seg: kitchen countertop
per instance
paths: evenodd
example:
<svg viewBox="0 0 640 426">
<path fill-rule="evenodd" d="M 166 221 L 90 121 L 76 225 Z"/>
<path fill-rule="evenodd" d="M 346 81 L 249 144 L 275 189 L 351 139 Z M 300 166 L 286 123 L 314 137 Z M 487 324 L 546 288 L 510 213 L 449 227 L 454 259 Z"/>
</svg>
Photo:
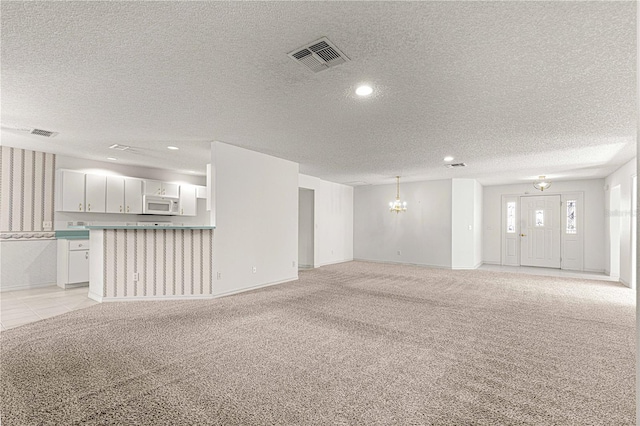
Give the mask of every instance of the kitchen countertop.
<svg viewBox="0 0 640 426">
<path fill-rule="evenodd" d="M 69 227 L 69 229 L 80 230 L 98 230 L 103 229 L 107 230 L 112 229 L 122 229 L 145 230 L 155 230 L 161 229 L 173 230 L 180 229 L 191 230 L 189 229 L 198 230 L 211 230 L 215 229 L 215 226 L 193 225 L 129 225 L 123 224 L 125 225 L 88 225 Z"/>
</svg>

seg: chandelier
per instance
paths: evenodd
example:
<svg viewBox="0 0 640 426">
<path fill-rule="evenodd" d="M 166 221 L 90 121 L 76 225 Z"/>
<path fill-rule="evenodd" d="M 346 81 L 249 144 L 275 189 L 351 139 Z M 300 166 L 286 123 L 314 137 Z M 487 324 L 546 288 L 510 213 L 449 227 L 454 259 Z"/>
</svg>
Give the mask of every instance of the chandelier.
<svg viewBox="0 0 640 426">
<path fill-rule="evenodd" d="M 405 212 L 407 209 L 407 202 L 401 202 L 399 194 L 399 182 L 400 176 L 396 176 L 397 182 L 397 191 L 396 200 L 389 203 L 390 211 L 390 212 L 394 212 L 398 213 L 401 212 Z"/>
<path fill-rule="evenodd" d="M 551 186 L 552 182 L 546 179 L 546 176 L 539 176 L 539 180 L 534 181 L 533 186 L 537 189 L 541 191 L 543 191 L 547 189 Z"/>
</svg>

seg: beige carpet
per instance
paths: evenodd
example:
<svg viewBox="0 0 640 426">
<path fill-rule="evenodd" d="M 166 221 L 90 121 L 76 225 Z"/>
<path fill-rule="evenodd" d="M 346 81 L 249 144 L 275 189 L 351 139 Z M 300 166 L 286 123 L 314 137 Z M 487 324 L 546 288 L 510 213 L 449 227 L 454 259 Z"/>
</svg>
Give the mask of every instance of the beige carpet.
<svg viewBox="0 0 640 426">
<path fill-rule="evenodd" d="M 225 425 L 390 424 L 479 425 L 527 424 L 536 425 L 633 425 L 635 420 L 634 292 L 615 283 L 478 271 L 453 271 L 359 262 L 353 262 L 301 272 L 300 281 L 210 301 L 142 302 L 103 304 L 1 333 L 1 392 L 2 425 Z"/>
</svg>

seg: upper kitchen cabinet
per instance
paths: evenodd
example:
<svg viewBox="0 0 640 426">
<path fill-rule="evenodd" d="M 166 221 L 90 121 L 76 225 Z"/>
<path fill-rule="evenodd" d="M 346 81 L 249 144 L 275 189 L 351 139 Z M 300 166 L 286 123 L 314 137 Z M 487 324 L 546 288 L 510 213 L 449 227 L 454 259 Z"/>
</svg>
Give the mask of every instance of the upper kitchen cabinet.
<svg viewBox="0 0 640 426">
<path fill-rule="evenodd" d="M 143 185 L 143 180 L 136 178 L 128 177 L 124 177 L 124 187 L 125 213 L 134 214 L 142 214 L 143 208 L 143 201 L 142 197 Z"/>
<path fill-rule="evenodd" d="M 68 170 L 58 170 L 57 173 L 55 207 L 56 211 L 81 212 L 85 211 L 85 173 Z"/>
<path fill-rule="evenodd" d="M 144 195 L 152 195 L 168 197 L 177 198 L 179 197 L 179 190 L 180 186 L 176 184 L 152 180 L 143 180 L 143 187 Z"/>
<path fill-rule="evenodd" d="M 185 216 L 196 216 L 197 214 L 196 186 L 192 185 L 180 185 L 180 215 Z"/>
<path fill-rule="evenodd" d="M 95 212 L 104 213 L 106 210 L 106 176 L 90 174 L 85 174 L 85 192 L 86 212 Z"/>
<path fill-rule="evenodd" d="M 123 176 L 106 176 L 106 213 L 124 213 L 125 207 L 125 182 Z"/>
</svg>

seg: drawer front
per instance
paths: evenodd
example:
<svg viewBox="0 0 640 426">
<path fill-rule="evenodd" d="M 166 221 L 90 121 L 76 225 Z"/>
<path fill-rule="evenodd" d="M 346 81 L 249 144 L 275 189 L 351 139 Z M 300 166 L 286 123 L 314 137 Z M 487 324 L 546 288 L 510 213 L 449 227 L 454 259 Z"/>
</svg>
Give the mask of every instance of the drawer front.
<svg viewBox="0 0 640 426">
<path fill-rule="evenodd" d="M 69 240 L 69 249 L 70 251 L 79 250 L 88 250 L 89 248 L 89 240 Z"/>
</svg>

